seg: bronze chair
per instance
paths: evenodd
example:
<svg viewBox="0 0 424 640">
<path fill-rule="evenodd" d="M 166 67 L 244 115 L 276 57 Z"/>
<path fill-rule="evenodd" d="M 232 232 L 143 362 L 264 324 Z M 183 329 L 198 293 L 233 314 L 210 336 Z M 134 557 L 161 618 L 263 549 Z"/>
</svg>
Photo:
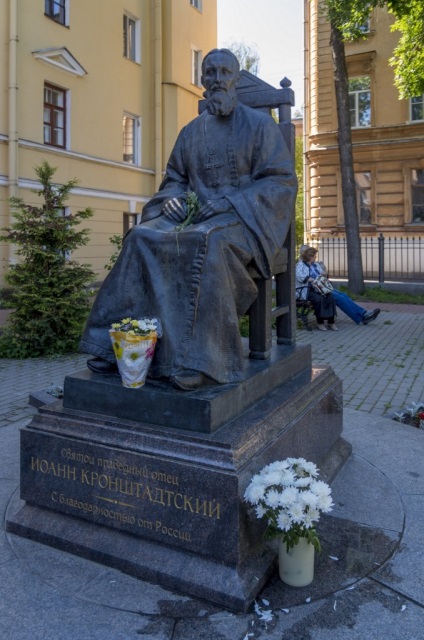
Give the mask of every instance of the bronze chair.
<svg viewBox="0 0 424 640">
<path fill-rule="evenodd" d="M 272 268 L 272 279 L 264 279 L 251 268 L 251 274 L 258 288 L 258 296 L 249 310 L 249 358 L 266 359 L 270 357 L 272 344 L 273 321 L 276 321 L 277 344 L 291 344 L 295 342 L 296 319 L 294 257 L 295 253 L 295 227 L 294 220 L 295 212 L 291 211 L 291 222 L 287 236 L 281 249 L 275 258 Z M 285 78 L 280 82 L 281 89 L 274 88 L 243 69 L 240 74 L 240 80 L 237 86 L 238 99 L 247 106 L 266 112 L 272 117 L 272 110 L 278 110 L 278 125 L 294 160 L 295 150 L 294 126 L 291 121 L 291 108 L 294 104 L 294 94 L 291 88 L 291 81 Z M 204 110 L 204 102 L 202 99 L 199 103 L 199 114 Z M 275 306 L 273 302 L 273 289 L 275 289 Z"/>
</svg>

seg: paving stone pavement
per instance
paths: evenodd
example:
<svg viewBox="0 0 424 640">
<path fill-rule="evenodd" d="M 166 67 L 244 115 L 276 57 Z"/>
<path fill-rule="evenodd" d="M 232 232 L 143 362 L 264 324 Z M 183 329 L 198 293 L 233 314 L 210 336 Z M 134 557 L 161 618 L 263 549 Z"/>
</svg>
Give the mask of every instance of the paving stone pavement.
<svg viewBox="0 0 424 640">
<path fill-rule="evenodd" d="M 323 552 L 316 562 L 316 576 L 312 586 L 297 590 L 286 587 L 275 577 L 258 597 L 258 610 L 239 615 L 125 575 L 120 572 L 10 534 L 0 531 L 0 639 L 11 640 L 105 640 L 260 640 L 391 640 L 424 640 L 424 555 L 421 550 L 424 521 L 424 431 L 386 419 L 392 412 L 413 401 L 424 400 L 424 308 L 385 307 L 376 321 L 366 326 L 357 326 L 340 312 L 337 321 L 339 332 L 298 331 L 297 341 L 311 344 L 315 364 L 329 363 L 344 382 L 344 437 L 352 443 L 353 454 L 332 485 L 335 510 L 320 523 Z M 86 355 L 77 355 L 19 361 L 0 359 L 0 509 L 2 520 L 19 505 L 19 431 L 36 411 L 28 405 L 28 393 L 62 384 L 65 376 L 85 367 Z"/>
<path fill-rule="evenodd" d="M 343 382 L 344 407 L 377 415 L 390 417 L 409 403 L 424 400 L 424 307 L 380 304 L 381 312 L 377 319 L 368 325 L 357 325 L 339 310 L 336 322 L 339 331 L 316 331 L 316 325 L 312 319 L 313 331 L 297 330 L 297 341 L 312 344 L 313 362 L 317 364 L 330 364 Z M 368 309 L 376 308 L 375 304 L 367 303 L 362 306 Z"/>
<path fill-rule="evenodd" d="M 43 358 L 39 358 L 20 360 L 0 359 L 0 426 L 6 426 L 20 421 L 33 415 L 34 409 L 28 404 L 29 394 L 37 390 L 49 389 L 53 386 L 62 386 L 65 376 L 84 367 L 87 357 L 81 354 L 72 354 L 72 355 Z"/>
<path fill-rule="evenodd" d="M 338 331 L 318 332 L 313 318 L 311 322 L 313 330 L 309 332 L 302 328 L 297 330 L 297 342 L 312 344 L 313 363 L 331 365 L 343 382 L 344 406 L 376 415 L 390 417 L 406 405 L 424 399 L 424 306 L 382 304 L 379 318 L 367 325 L 357 325 L 339 310 L 337 320 Z M 86 356 L 81 353 L 67 356 L 21 360 L 0 359 L 0 425 L 7 425 L 31 415 L 34 411 L 28 404 L 28 397 L 31 392 L 49 388 L 53 385 L 62 386 L 65 376 L 85 367 Z M 366 309 L 374 308 L 376 304 L 364 303 Z"/>
</svg>

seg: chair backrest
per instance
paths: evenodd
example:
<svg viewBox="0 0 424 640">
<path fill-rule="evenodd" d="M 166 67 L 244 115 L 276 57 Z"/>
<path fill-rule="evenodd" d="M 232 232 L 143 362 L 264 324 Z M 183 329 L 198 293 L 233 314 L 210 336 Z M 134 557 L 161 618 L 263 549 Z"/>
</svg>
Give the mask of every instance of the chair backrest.
<svg viewBox="0 0 424 640">
<path fill-rule="evenodd" d="M 296 325 L 295 279 L 295 212 L 293 207 L 291 224 L 281 252 L 276 257 L 274 266 L 276 307 L 268 309 L 268 306 L 272 307 L 272 299 L 269 281 L 261 284 L 258 288 L 258 297 L 250 311 L 250 331 L 249 335 L 250 347 L 250 357 L 262 359 L 269 357 L 271 345 L 271 321 L 273 317 L 276 321 L 277 339 L 278 344 L 291 344 L 295 343 Z M 294 93 L 291 88 L 291 81 L 285 77 L 280 83 L 280 89 L 275 88 L 248 72 L 242 69 L 236 89 L 240 102 L 250 107 L 267 113 L 272 117 L 274 113 L 278 113 L 278 125 L 294 161 L 295 157 L 295 128 L 291 120 L 291 108 L 294 104 Z M 206 100 L 200 100 L 198 106 L 199 115 L 206 109 Z M 285 262 L 282 269 L 280 262 Z"/>
</svg>

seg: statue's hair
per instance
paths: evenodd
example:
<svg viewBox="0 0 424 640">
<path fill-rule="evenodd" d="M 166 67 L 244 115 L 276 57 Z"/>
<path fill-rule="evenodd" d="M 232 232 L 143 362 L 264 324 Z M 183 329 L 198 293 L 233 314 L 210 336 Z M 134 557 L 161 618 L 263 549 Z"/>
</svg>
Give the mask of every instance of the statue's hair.
<svg viewBox="0 0 424 640">
<path fill-rule="evenodd" d="M 230 50 L 226 48 L 215 48 L 208 52 L 204 58 L 203 57 L 202 66 L 202 74 L 204 74 L 206 60 L 207 60 L 209 56 L 220 53 L 225 54 L 233 58 L 234 63 L 235 67 L 236 73 L 239 73 L 240 69 L 240 65 L 238 60 L 234 53 Z"/>
</svg>

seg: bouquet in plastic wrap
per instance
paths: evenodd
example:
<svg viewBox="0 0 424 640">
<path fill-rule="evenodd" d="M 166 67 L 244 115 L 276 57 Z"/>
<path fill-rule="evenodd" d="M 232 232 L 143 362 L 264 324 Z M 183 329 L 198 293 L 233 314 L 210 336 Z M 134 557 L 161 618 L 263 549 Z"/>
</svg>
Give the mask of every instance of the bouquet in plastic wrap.
<svg viewBox="0 0 424 640">
<path fill-rule="evenodd" d="M 109 332 L 123 386 L 129 388 L 138 388 L 144 385 L 150 364 L 154 355 L 157 340 L 162 336 L 162 329 L 160 321 L 156 318 L 145 318 L 139 319 L 125 318 L 119 322 L 112 324 Z"/>
</svg>

